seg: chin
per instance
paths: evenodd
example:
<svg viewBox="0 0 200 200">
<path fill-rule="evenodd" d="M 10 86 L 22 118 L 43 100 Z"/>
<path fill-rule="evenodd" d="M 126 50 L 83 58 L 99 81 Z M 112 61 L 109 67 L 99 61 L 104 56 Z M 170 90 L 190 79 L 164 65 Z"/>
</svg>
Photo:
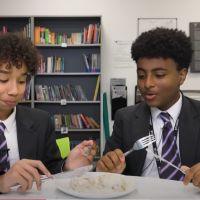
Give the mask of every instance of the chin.
<svg viewBox="0 0 200 200">
<path fill-rule="evenodd" d="M 145 101 L 148 106 L 151 107 L 160 107 L 162 105 L 157 102 L 149 101 Z"/>
</svg>

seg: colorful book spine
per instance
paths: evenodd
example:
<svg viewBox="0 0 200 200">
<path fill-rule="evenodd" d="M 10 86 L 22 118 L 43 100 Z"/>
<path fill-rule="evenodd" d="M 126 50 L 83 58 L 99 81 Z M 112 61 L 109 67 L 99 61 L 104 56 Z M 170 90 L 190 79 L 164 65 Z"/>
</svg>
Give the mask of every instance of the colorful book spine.
<svg viewBox="0 0 200 200">
<path fill-rule="evenodd" d="M 100 75 L 98 75 L 98 77 L 97 81 L 94 95 L 93 100 L 94 101 L 96 101 L 97 96 L 99 88 L 100 82 Z"/>
<path fill-rule="evenodd" d="M 90 128 L 90 126 L 87 122 L 83 115 L 83 114 L 78 115 L 80 116 L 83 123 L 86 128 Z"/>
<path fill-rule="evenodd" d="M 89 118 L 90 120 L 94 125 L 95 126 L 98 128 L 100 128 L 99 124 L 96 123 L 92 117 Z"/>
<path fill-rule="evenodd" d="M 45 44 L 49 44 L 49 29 L 45 29 Z"/>
</svg>

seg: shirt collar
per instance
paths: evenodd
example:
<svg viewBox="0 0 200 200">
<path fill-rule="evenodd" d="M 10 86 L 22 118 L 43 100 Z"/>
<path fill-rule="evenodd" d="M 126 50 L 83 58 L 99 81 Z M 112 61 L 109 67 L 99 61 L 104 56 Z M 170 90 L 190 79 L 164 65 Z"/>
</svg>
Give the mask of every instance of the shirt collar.
<svg viewBox="0 0 200 200">
<path fill-rule="evenodd" d="M 15 121 L 16 117 L 16 108 L 15 106 L 12 113 L 6 120 L 2 121 L 0 119 L 0 122 L 3 122 L 8 132 L 10 132 Z"/>
<path fill-rule="evenodd" d="M 177 119 L 180 113 L 182 105 L 182 95 L 180 92 L 180 97 L 178 101 L 167 110 L 166 111 L 162 111 L 160 110 L 156 107 L 150 107 L 152 118 L 154 120 L 158 117 L 161 112 L 168 112 L 173 120 L 175 122 Z"/>
</svg>

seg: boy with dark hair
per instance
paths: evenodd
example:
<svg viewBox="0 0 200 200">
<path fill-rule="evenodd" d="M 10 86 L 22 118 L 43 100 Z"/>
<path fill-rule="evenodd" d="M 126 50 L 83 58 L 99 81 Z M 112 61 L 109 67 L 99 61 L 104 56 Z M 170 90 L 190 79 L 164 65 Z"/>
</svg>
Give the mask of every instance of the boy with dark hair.
<svg viewBox="0 0 200 200">
<path fill-rule="evenodd" d="M 27 74 L 36 75 L 39 64 L 39 55 L 37 50 L 30 40 L 12 33 L 0 34 L 0 175 L 0 192 L 5 193 L 10 191 L 10 186 L 11 186 L 17 183 L 21 184 L 17 191 L 25 191 L 32 188 L 33 180 L 35 178 L 38 190 L 41 190 L 41 181 L 37 168 L 47 176 L 64 171 L 69 170 L 88 165 L 92 163 L 95 152 L 93 149 L 88 156 L 84 156 L 82 152 L 87 145 L 93 145 L 93 141 L 85 141 L 78 145 L 70 152 L 66 160 L 62 160 L 55 138 L 54 126 L 51 121 L 50 115 L 46 112 L 41 110 L 28 108 L 26 107 L 17 105 L 24 93 L 26 84 Z"/>
<path fill-rule="evenodd" d="M 192 180 L 194 186 L 200 187 L 200 102 L 184 96 L 180 91 L 180 86 L 184 83 L 191 60 L 193 51 L 191 47 L 190 38 L 186 36 L 184 32 L 172 29 L 156 28 L 157 29 L 142 33 L 135 41 L 132 45 L 131 51 L 133 60 L 135 60 L 137 65 L 137 85 L 145 101 L 136 105 L 118 110 L 115 117 L 112 136 L 107 140 L 103 157 L 98 162 L 96 168 L 97 171 L 101 170 L 106 172 L 121 173 L 128 175 L 154 177 L 173 180 L 184 181 L 185 186 Z M 163 162 L 158 161 L 149 153 L 144 150 L 134 151 L 125 158 L 123 153 L 131 149 L 137 140 L 150 134 L 154 134 L 157 141 L 147 147 L 152 151 L 156 152 L 170 162 L 186 171 L 185 177 L 180 171 Z"/>
</svg>

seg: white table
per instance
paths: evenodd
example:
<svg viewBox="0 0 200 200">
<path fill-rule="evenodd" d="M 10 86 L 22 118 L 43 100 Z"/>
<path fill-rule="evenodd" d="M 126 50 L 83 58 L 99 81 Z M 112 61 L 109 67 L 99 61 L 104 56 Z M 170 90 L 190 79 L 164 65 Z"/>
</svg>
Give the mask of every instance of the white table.
<svg viewBox="0 0 200 200">
<path fill-rule="evenodd" d="M 121 199 L 189 199 L 198 199 L 200 200 L 200 189 L 195 187 L 190 183 L 188 186 L 184 186 L 182 182 L 177 181 L 163 180 L 164 179 L 151 178 L 130 176 L 137 184 L 137 189 L 135 190 L 131 193 L 121 197 L 118 198 Z M 61 191 L 55 187 L 54 182 L 53 180 L 50 180 L 43 183 L 42 187 L 42 191 L 38 192 L 34 184 L 33 188 L 25 193 L 19 193 L 15 191 L 11 191 L 10 193 L 6 194 L 0 195 L 0 199 L 43 199 L 76 199 L 76 197 L 71 196 Z"/>
</svg>

